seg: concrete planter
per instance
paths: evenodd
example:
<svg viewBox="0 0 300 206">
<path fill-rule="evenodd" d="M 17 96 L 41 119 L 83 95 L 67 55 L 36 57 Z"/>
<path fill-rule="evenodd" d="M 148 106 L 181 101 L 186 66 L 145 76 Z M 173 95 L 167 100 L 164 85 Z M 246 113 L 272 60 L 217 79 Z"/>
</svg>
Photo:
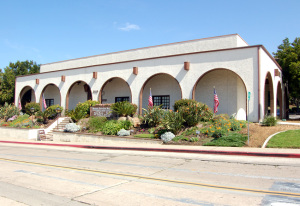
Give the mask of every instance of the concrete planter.
<svg viewBox="0 0 300 206">
<path fill-rule="evenodd" d="M 17 139 L 32 139 L 37 140 L 38 134 L 38 130 L 40 129 L 32 129 L 20 128 L 4 127 L 0 127 L 0 133 L 2 137 L 12 138 Z"/>
<path fill-rule="evenodd" d="M 56 142 L 83 142 L 104 143 L 113 143 L 118 145 L 119 144 L 131 143 L 136 144 L 162 144 L 161 140 L 146 139 L 130 137 L 107 136 L 94 135 L 92 134 L 78 133 L 57 132 L 56 132 L 53 132 L 53 141 Z"/>
</svg>

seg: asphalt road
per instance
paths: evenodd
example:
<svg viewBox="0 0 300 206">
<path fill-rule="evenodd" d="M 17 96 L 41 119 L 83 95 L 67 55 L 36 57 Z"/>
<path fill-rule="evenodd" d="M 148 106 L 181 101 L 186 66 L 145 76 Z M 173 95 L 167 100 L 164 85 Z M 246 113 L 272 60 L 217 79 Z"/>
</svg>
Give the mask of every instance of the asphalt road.
<svg viewBox="0 0 300 206">
<path fill-rule="evenodd" d="M 0 144 L 0 205 L 240 205 L 300 205 L 300 160 L 298 159 L 234 156 L 209 155 L 169 153 L 98 150 L 89 150 L 72 148 L 40 147 L 17 146 Z"/>
</svg>

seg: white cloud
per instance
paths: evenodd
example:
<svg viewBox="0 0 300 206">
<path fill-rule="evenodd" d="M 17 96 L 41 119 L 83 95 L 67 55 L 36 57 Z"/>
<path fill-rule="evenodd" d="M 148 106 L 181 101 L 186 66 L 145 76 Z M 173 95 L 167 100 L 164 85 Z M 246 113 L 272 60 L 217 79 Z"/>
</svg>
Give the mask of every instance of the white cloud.
<svg viewBox="0 0 300 206">
<path fill-rule="evenodd" d="M 134 24 L 126 23 L 124 27 L 120 27 L 119 30 L 125 31 L 136 30 L 140 30 L 140 27 L 139 26 Z"/>
</svg>

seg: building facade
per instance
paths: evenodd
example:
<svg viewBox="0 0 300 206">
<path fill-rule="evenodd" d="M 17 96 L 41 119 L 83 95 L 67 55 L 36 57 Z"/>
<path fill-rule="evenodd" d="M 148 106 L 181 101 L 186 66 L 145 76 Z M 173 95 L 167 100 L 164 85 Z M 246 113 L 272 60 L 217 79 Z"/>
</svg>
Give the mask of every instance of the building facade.
<svg viewBox="0 0 300 206">
<path fill-rule="evenodd" d="M 142 108 L 147 108 L 150 87 L 155 104 L 163 104 L 164 108 L 173 109 L 174 101 L 185 98 L 198 100 L 213 108 L 213 91 L 215 86 L 220 102 L 218 114 L 225 113 L 233 115 L 240 120 L 246 120 L 249 112 L 249 120 L 255 122 L 261 121 L 266 114 L 282 117 L 285 115 L 284 96 L 284 89 L 282 83 L 282 74 L 280 66 L 262 45 L 249 46 L 238 34 L 228 35 L 155 46 L 69 60 L 41 65 L 40 74 L 20 76 L 16 78 L 15 97 L 15 105 L 20 101 L 23 107 L 29 101 L 40 103 L 43 111 L 42 99 L 45 98 L 47 105 L 59 104 L 66 109 L 73 109 L 79 102 L 83 102 L 89 99 L 100 101 L 102 104 L 120 101 L 129 101 L 138 105 L 138 112 L 142 113 Z M 248 92 L 252 93 L 248 102 Z"/>
</svg>

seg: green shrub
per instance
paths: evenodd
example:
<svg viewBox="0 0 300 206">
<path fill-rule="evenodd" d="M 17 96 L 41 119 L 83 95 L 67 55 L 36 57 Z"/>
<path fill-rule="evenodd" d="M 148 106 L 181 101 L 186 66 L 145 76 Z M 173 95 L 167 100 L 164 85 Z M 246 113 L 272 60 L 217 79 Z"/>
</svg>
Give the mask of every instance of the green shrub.
<svg viewBox="0 0 300 206">
<path fill-rule="evenodd" d="M 60 108 L 62 114 L 63 110 L 63 107 L 59 105 L 53 105 L 49 107 L 44 111 L 44 115 L 43 116 L 49 119 L 52 119 L 56 117 L 57 115 L 56 109 L 59 108 Z"/>
<path fill-rule="evenodd" d="M 111 108 L 112 111 L 122 117 L 123 116 L 132 116 L 136 113 L 137 109 L 137 105 L 136 104 L 132 104 L 127 101 L 122 101 L 124 102 L 119 102 L 112 104 L 110 108 Z"/>
<path fill-rule="evenodd" d="M 40 111 L 40 105 L 39 103 L 31 102 L 29 104 L 28 102 L 25 106 L 25 113 L 29 115 L 33 115 L 32 114 L 30 110 L 32 108 L 34 108 L 34 115 L 35 113 Z"/>
<path fill-rule="evenodd" d="M 176 111 L 180 109 L 181 107 L 185 107 L 191 105 L 191 104 L 195 104 L 199 103 L 195 100 L 191 99 L 182 99 L 175 101 L 175 103 L 173 107 L 174 107 L 174 111 Z"/>
<path fill-rule="evenodd" d="M 127 120 L 123 120 L 125 121 L 118 121 L 118 122 L 120 125 L 121 129 L 129 130 L 132 126 L 132 122 Z"/>
<path fill-rule="evenodd" d="M 199 138 L 195 137 L 191 137 L 189 141 L 192 142 L 198 142 L 199 140 Z"/>
<path fill-rule="evenodd" d="M 1 119 L 5 119 L 5 121 L 10 118 L 16 115 L 19 115 L 20 114 L 19 110 L 15 105 L 11 104 L 8 104 L 7 102 L 2 106 L 4 107 L 0 107 L 0 117 Z"/>
<path fill-rule="evenodd" d="M 95 105 L 101 103 L 98 101 L 88 100 L 82 103 L 78 103 L 75 108 L 76 113 L 77 112 L 80 111 L 84 111 L 82 112 L 86 113 L 87 117 L 86 115 L 87 118 L 90 114 L 90 107 L 95 106 Z"/>
<path fill-rule="evenodd" d="M 160 122 L 159 126 L 171 132 L 176 135 L 183 128 L 183 124 L 185 121 L 182 116 L 179 112 L 174 112 L 171 110 L 167 110 L 169 111 L 166 111 L 163 117 L 163 119 L 161 119 L 161 124 Z"/>
<path fill-rule="evenodd" d="M 165 112 L 162 108 L 161 110 L 161 106 L 155 106 L 151 107 L 147 107 L 149 108 L 147 110 L 143 108 L 144 113 L 142 118 L 143 122 L 149 126 L 150 127 L 156 127 L 160 123 L 162 118 L 163 118 Z"/>
<path fill-rule="evenodd" d="M 75 122 L 77 122 L 81 119 L 89 117 L 90 113 L 90 107 L 95 106 L 95 105 L 101 103 L 98 101 L 88 100 L 82 103 L 78 103 L 74 109 L 70 110 L 66 110 L 65 114 L 69 117 Z"/>
<path fill-rule="evenodd" d="M 227 134 L 231 131 L 240 131 L 241 129 L 246 127 L 246 123 L 245 121 L 241 121 L 234 119 L 230 119 L 228 115 L 224 114 L 226 115 L 221 114 L 223 115 L 218 115 L 213 118 L 211 126 L 201 129 L 201 132 L 207 135 L 215 138 L 219 138 L 226 135 Z"/>
<path fill-rule="evenodd" d="M 205 146 L 218 146 L 235 147 L 241 147 L 245 145 L 247 138 L 247 136 L 239 133 L 229 133 L 228 135 L 218 138 L 213 139 L 211 142 L 208 142 L 203 145 Z"/>
<path fill-rule="evenodd" d="M 121 130 L 122 129 L 129 130 L 131 126 L 131 122 L 127 120 L 123 121 L 109 120 L 110 121 L 106 121 L 102 127 L 101 132 L 105 135 L 117 135 L 117 132 Z"/>
<path fill-rule="evenodd" d="M 66 110 L 65 115 L 71 118 L 74 122 L 78 122 L 81 119 L 85 118 L 87 115 L 88 114 L 84 111 L 80 110 L 75 111 L 77 110 L 74 109 L 70 110 Z"/>
<path fill-rule="evenodd" d="M 172 141 L 177 142 L 182 138 L 185 136 L 182 135 L 181 135 L 174 137 L 172 140 Z"/>
<path fill-rule="evenodd" d="M 277 121 L 275 117 L 267 115 L 266 115 L 262 123 L 262 125 L 267 126 L 273 126 L 277 125 Z"/>
<path fill-rule="evenodd" d="M 107 118 L 105 117 L 90 117 L 87 124 L 88 130 L 90 132 L 95 133 L 101 131 L 101 130 L 103 126 L 107 120 Z"/>
<path fill-rule="evenodd" d="M 211 110 L 210 110 L 208 106 L 200 102 L 198 102 L 194 100 L 187 99 L 183 99 L 175 102 L 174 106 L 174 110 L 179 112 L 182 114 L 184 121 L 185 119 L 185 124 L 189 127 L 195 126 L 201 121 L 208 121 L 212 118 L 213 114 Z"/>
</svg>

